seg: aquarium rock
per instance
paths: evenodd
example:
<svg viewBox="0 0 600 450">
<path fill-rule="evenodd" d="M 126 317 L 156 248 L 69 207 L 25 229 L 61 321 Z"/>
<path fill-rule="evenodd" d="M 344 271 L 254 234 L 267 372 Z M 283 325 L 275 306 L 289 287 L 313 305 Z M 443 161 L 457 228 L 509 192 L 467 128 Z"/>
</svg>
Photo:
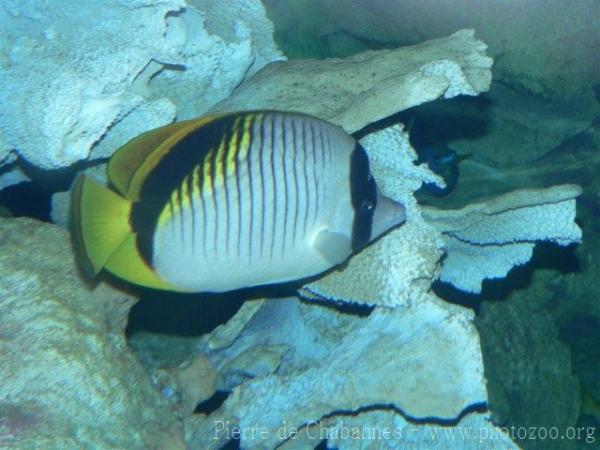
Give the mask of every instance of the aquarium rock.
<svg viewBox="0 0 600 450">
<path fill-rule="evenodd" d="M 183 45 L 181 55 L 184 62 L 180 67 L 158 72 L 149 83 L 150 96 L 170 98 L 177 106 L 177 120 L 187 119 L 198 116 L 208 111 L 213 105 L 229 96 L 234 88 L 269 62 L 285 59 L 273 41 L 273 26 L 266 16 L 264 8 L 260 0 L 237 0 L 233 2 L 224 2 L 220 0 L 187 0 L 187 5 L 184 13 L 168 19 L 168 23 Z"/>
<path fill-rule="evenodd" d="M 304 112 L 337 123 L 351 134 L 369 124 L 419 104 L 440 98 L 449 98 L 459 95 L 475 95 L 488 89 L 490 84 L 492 59 L 485 55 L 486 44 L 474 38 L 473 30 L 461 30 L 446 38 L 429 41 L 418 46 L 366 52 L 342 59 L 308 60 L 297 60 L 271 63 L 246 81 L 229 97 L 215 106 L 212 111 L 236 111 L 242 109 L 280 109 Z"/>
<path fill-rule="evenodd" d="M 466 416 L 461 421 L 462 433 L 455 428 L 433 424 L 425 424 L 417 427 L 394 410 L 378 410 L 359 413 L 355 415 L 345 414 L 329 417 L 318 423 L 304 427 L 291 439 L 281 445 L 278 450 L 292 450 L 313 448 L 322 439 L 327 439 L 328 449 L 345 450 L 418 450 L 429 449 L 462 450 L 480 450 L 484 444 L 486 450 L 516 450 L 520 448 L 509 438 L 510 434 L 492 424 L 484 413 L 473 413 Z"/>
<path fill-rule="evenodd" d="M 11 151 L 41 169 L 54 169 L 68 166 L 80 160 L 110 156 L 118 147 L 145 130 L 169 123 L 175 119 L 203 112 L 215 102 L 228 95 L 244 78 L 267 62 L 282 58 L 271 39 L 272 27 L 259 0 L 247 0 L 233 3 L 198 0 L 187 3 L 182 0 L 110 0 L 100 7 L 93 0 L 76 0 L 63 8 L 42 0 L 24 2 L 9 2 L 0 9 L 1 26 L 0 57 L 6 70 L 0 83 L 0 167 Z"/>
<path fill-rule="evenodd" d="M 197 405 L 213 396 L 216 391 L 216 380 L 217 374 L 210 361 L 201 354 L 195 353 L 175 367 L 161 367 L 152 372 L 152 379 L 155 385 L 159 387 L 163 395 L 171 403 L 172 407 L 177 413 L 180 418 L 186 417 L 193 413 Z"/>
<path fill-rule="evenodd" d="M 424 218 L 441 232 L 445 241 L 445 250 L 447 255 L 443 263 L 440 280 L 447 282 L 464 291 L 476 293 L 480 293 L 483 280 L 504 277 L 512 267 L 525 264 L 531 258 L 535 241 L 548 241 L 564 246 L 581 241 L 581 230 L 574 221 L 576 204 L 575 200 L 581 193 L 581 187 L 574 185 L 563 185 L 545 189 L 528 189 L 516 191 L 479 203 L 469 205 L 459 210 L 443 210 L 432 208 L 422 208 Z"/>
<path fill-rule="evenodd" d="M 186 449 L 180 425 L 175 415 L 126 345 L 124 333 L 128 312 L 134 301 L 130 296 L 103 283 L 93 287 L 86 284 L 79 276 L 71 249 L 68 233 L 63 228 L 27 219 L 0 219 L 0 380 L 0 447 L 30 449 L 78 448 L 111 449 Z"/>
<path fill-rule="evenodd" d="M 207 335 L 199 341 L 198 350 L 206 355 L 220 371 L 222 389 L 232 389 L 232 393 L 218 411 L 208 416 L 201 427 L 196 417 L 189 420 L 194 424 L 191 442 L 208 435 L 218 437 L 215 448 L 226 439 L 225 433 L 219 431 L 219 421 L 225 420 L 245 430 L 257 425 L 267 430 L 264 439 L 242 439 L 243 448 L 271 448 L 291 437 L 290 429 L 316 424 L 340 411 L 351 413 L 367 407 L 382 411 L 401 411 L 403 416 L 412 420 L 433 417 L 450 420 L 455 419 L 468 407 L 485 402 L 486 396 L 477 334 L 472 324 L 472 312 L 443 302 L 431 296 L 427 301 L 414 302 L 395 309 L 377 308 L 365 316 L 341 313 L 330 307 L 303 302 L 295 298 L 260 301 L 244 307 L 228 324 L 215 330 L 216 336 Z M 232 372 L 228 362 L 248 353 L 258 355 L 257 349 L 272 350 L 277 345 L 280 349 L 275 363 L 259 373 L 239 366 Z M 248 363 L 248 367 L 256 367 L 257 358 Z"/>
<path fill-rule="evenodd" d="M 546 269 L 534 271 L 531 281 L 526 288 L 513 290 L 503 301 L 482 301 L 475 323 L 479 332 L 484 359 L 490 410 L 495 422 L 507 427 L 532 427 L 536 429 L 555 428 L 559 430 L 576 429 L 582 399 L 580 381 L 572 360 L 578 356 L 577 352 L 571 352 L 552 315 L 553 291 L 561 286 L 555 280 L 547 279 L 557 277 L 556 272 Z M 579 436 L 573 439 L 551 440 L 540 445 L 541 441 L 521 436 L 516 442 L 524 449 L 573 450 L 581 448 L 589 431 L 582 427 Z M 567 295 L 563 289 L 557 302 L 571 304 L 579 299 Z"/>
</svg>

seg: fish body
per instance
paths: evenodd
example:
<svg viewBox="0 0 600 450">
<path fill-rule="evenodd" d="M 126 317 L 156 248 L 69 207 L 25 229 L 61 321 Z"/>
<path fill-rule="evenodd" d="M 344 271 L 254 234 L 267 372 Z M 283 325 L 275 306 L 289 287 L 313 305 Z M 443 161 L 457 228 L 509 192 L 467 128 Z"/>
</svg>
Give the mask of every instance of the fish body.
<svg viewBox="0 0 600 450">
<path fill-rule="evenodd" d="M 173 124 L 145 133 L 118 150 L 109 163 L 108 174 L 115 189 L 110 190 L 83 176 L 76 181 L 73 191 L 73 220 L 75 241 L 81 250 L 84 265 L 92 275 L 104 268 L 118 276 L 134 283 L 150 287 L 190 292 L 203 291 L 222 292 L 250 286 L 290 281 L 315 275 L 341 263 L 376 237 L 404 220 L 403 206 L 381 196 L 369 169 L 368 158 L 363 148 L 338 126 L 304 114 L 269 111 L 215 115 Z"/>
</svg>

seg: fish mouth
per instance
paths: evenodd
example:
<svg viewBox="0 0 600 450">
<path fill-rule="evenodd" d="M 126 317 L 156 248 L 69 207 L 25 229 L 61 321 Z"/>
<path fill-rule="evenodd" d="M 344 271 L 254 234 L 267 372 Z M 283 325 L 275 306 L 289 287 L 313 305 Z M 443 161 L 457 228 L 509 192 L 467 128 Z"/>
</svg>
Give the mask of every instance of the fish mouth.
<svg viewBox="0 0 600 450">
<path fill-rule="evenodd" d="M 373 217 L 371 233 L 369 242 L 371 242 L 393 228 L 394 228 L 405 222 L 406 218 L 406 213 L 404 205 L 389 198 L 384 196 L 378 192 L 377 203 Z"/>
</svg>

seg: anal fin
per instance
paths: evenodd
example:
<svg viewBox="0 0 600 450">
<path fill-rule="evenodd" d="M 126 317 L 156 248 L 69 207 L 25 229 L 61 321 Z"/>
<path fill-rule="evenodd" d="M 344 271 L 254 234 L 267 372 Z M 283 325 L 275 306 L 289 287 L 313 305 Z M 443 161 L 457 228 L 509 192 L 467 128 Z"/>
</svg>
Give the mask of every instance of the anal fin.
<svg viewBox="0 0 600 450">
<path fill-rule="evenodd" d="M 135 234 L 129 234 L 121 245 L 111 256 L 105 266 L 107 270 L 122 279 L 141 286 L 165 290 L 177 291 L 180 290 L 160 278 L 156 273 L 143 259 L 139 252 L 136 242 L 136 238 Z"/>
</svg>

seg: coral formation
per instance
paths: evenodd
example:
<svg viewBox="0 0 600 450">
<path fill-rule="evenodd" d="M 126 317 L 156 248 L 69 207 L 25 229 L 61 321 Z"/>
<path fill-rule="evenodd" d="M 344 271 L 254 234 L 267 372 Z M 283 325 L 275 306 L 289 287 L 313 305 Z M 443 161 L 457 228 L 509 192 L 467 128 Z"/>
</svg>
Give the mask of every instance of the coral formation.
<svg viewBox="0 0 600 450">
<path fill-rule="evenodd" d="M 259 0 L 215 4 L 207 0 L 198 0 L 188 5 L 183 0 L 111 0 L 98 9 L 92 0 L 77 0 L 65 8 L 57 8 L 45 1 L 33 0 L 26 2 L 9 2 L 0 8 L 0 22 L 3 28 L 0 55 L 7 69 L 1 81 L 0 114 L 0 167 L 9 163 L 18 155 L 34 166 L 46 169 L 65 167 L 81 160 L 106 157 L 128 140 L 146 130 L 171 122 L 177 116 L 181 118 L 198 114 L 229 94 L 245 77 L 270 61 L 283 58 L 271 40 L 272 30 Z M 197 92 L 199 97 L 190 99 L 190 92 Z M 14 182 L 4 176 L 3 185 Z"/>
<path fill-rule="evenodd" d="M 251 76 L 266 64 L 284 58 L 272 40 L 273 26 L 267 18 L 261 2 L 256 0 L 237 0 L 233 2 L 224 2 L 216 0 L 188 0 L 185 12 L 168 19 L 169 28 L 182 44 L 182 70 L 159 70 L 148 84 L 149 95 L 154 98 L 167 97 L 176 104 L 178 120 L 186 119 L 203 114 L 219 101 L 223 100 L 245 79 Z"/>
<path fill-rule="evenodd" d="M 483 280 L 504 277 L 512 267 L 524 264 L 531 258 L 535 241 L 549 241 L 564 246 L 581 241 L 581 230 L 574 221 L 575 217 L 575 198 L 581 194 L 581 187 L 573 185 L 564 185 L 546 189 L 516 191 L 476 204 L 471 204 L 459 210 L 441 210 L 433 208 L 422 208 L 424 218 L 441 232 L 444 238 L 447 256 L 443 264 L 440 279 L 468 292 L 480 293 Z"/>
<path fill-rule="evenodd" d="M 181 0 L 148 1 L 111 1 L 98 10 L 93 1 L 79 0 L 71 4 L 69 8 L 57 8 L 47 2 L 34 0 L 26 2 L 10 2 L 2 7 L 3 45 L 1 53 L 7 69 L 2 79 L 0 124 L 7 147 L 3 151 L 15 150 L 33 165 L 47 169 L 65 166 L 88 157 L 91 148 L 110 128 L 129 115 L 138 116 L 138 120 L 133 121 L 128 137 L 132 137 L 148 126 L 157 126 L 171 121 L 175 114 L 175 104 L 165 99 L 147 102 L 138 86 L 139 76 L 152 61 L 175 64 L 180 61 L 177 48 L 167 33 L 166 13 L 177 11 L 185 5 Z"/>
<path fill-rule="evenodd" d="M 360 1 L 354 0 L 323 1 L 319 0 L 297 0 L 293 10 L 277 0 L 266 0 L 267 10 L 274 21 L 278 34 L 285 33 L 286 39 L 280 41 L 285 52 L 296 57 L 303 57 L 296 47 L 321 49 L 349 42 L 355 47 L 380 48 L 393 44 L 406 46 L 445 36 L 464 28 L 473 28 L 489 47 L 488 54 L 495 59 L 492 78 L 497 81 L 485 97 L 487 101 L 475 102 L 460 98 L 456 105 L 433 105 L 429 109 L 440 127 L 445 127 L 450 135 L 457 138 L 456 147 L 508 165 L 511 160 L 528 161 L 557 146 L 574 134 L 586 128 L 599 112 L 599 106 L 594 94 L 600 70 L 600 60 L 597 56 L 600 31 L 597 5 L 594 0 L 574 2 L 532 0 L 525 3 L 513 2 L 441 2 L 433 0 L 398 2 L 383 0 Z M 465 129 L 464 120 L 475 123 L 484 122 L 485 131 L 475 140 L 470 136 L 451 134 L 458 128 Z M 448 120 L 447 112 L 454 112 L 456 120 Z"/>
<path fill-rule="evenodd" d="M 413 106 L 442 97 L 449 98 L 462 94 L 475 95 L 487 89 L 491 80 L 490 68 L 493 60 L 485 55 L 486 44 L 474 38 L 473 30 L 462 30 L 446 38 L 435 40 L 413 47 L 367 52 L 344 59 L 318 60 L 297 60 L 270 64 L 246 81 L 229 97 L 215 106 L 213 111 L 232 111 L 243 109 L 277 108 L 286 110 L 305 112 L 341 125 L 347 131 L 352 133 L 371 123 Z"/>
</svg>

